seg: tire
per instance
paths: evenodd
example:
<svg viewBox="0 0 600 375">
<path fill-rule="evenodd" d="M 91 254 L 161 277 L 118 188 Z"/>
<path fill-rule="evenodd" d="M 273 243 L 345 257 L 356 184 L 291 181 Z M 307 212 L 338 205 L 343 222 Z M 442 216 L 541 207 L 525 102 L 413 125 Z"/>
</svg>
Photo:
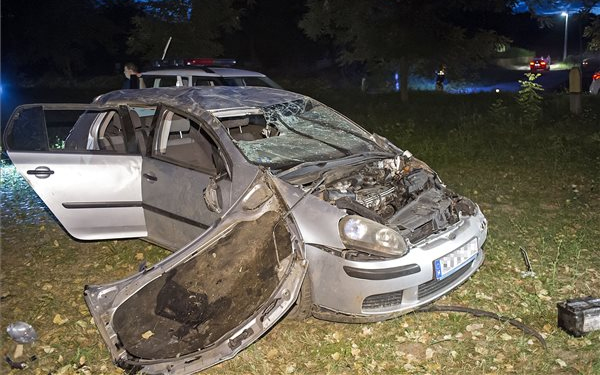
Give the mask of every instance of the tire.
<svg viewBox="0 0 600 375">
<path fill-rule="evenodd" d="M 312 292 L 310 280 L 306 277 L 301 287 L 300 292 L 296 301 L 293 307 L 289 311 L 287 316 L 292 319 L 301 321 L 310 318 L 312 315 Z"/>
</svg>

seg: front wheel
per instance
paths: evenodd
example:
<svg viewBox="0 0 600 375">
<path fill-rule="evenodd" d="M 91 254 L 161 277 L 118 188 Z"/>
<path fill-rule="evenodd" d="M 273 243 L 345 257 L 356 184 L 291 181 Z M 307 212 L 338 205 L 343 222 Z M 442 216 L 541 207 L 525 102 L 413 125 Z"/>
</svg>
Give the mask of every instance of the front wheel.
<svg viewBox="0 0 600 375">
<path fill-rule="evenodd" d="M 312 292 L 310 280 L 306 277 L 302 285 L 296 302 L 289 312 L 288 317 L 295 320 L 305 320 L 312 316 Z"/>
</svg>

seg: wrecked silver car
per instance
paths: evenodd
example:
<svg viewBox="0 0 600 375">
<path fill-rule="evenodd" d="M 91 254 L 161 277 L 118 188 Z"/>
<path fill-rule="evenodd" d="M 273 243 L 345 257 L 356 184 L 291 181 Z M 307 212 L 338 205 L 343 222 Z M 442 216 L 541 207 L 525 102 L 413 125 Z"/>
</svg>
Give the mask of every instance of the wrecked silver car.
<svg viewBox="0 0 600 375">
<path fill-rule="evenodd" d="M 69 233 L 80 240 L 138 237 L 175 252 L 159 263 L 124 280 L 104 285 L 85 286 L 85 300 L 117 366 L 149 373 L 190 374 L 230 358 L 257 339 L 285 315 L 351 322 L 378 321 L 409 312 L 442 296 L 469 278 L 483 263 L 487 223 L 477 204 L 449 190 L 426 164 L 376 134 L 372 134 L 330 108 L 309 97 L 277 89 L 250 87 L 192 87 L 116 91 L 98 97 L 91 105 L 35 104 L 17 107 L 5 131 L 4 142 L 13 163 Z"/>
</svg>

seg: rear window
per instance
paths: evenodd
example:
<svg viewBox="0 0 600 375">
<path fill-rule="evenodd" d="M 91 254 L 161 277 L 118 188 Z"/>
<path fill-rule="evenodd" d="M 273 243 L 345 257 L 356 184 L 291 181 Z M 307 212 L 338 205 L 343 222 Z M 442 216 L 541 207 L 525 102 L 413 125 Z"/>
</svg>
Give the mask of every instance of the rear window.
<svg viewBox="0 0 600 375">
<path fill-rule="evenodd" d="M 177 76 L 143 76 L 144 83 L 146 84 L 146 87 L 173 87 L 177 85 Z"/>
<path fill-rule="evenodd" d="M 222 85 L 221 83 L 214 78 L 209 77 L 193 76 L 192 79 L 193 86 L 218 86 Z"/>
<path fill-rule="evenodd" d="M 256 77 L 225 77 L 223 78 L 225 85 L 230 86 L 250 86 L 261 87 L 282 88 L 279 85 L 267 77 Z"/>
</svg>

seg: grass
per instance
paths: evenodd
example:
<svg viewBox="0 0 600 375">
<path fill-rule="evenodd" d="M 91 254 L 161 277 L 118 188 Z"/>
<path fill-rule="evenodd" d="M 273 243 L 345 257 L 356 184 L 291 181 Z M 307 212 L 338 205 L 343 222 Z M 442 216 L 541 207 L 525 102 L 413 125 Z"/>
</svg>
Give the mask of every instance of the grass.
<svg viewBox="0 0 600 375">
<path fill-rule="evenodd" d="M 534 338 L 503 322 L 456 313 L 415 313 L 377 324 L 340 324 L 311 319 L 304 322 L 285 320 L 235 358 L 205 371 L 209 374 L 371 374 L 375 373 L 438 374 L 600 374 L 600 330 L 578 339 L 570 336 L 556 326 L 556 302 L 588 295 L 599 296 L 600 280 L 600 98 L 584 97 L 584 116 L 569 116 L 566 96 L 548 96 L 544 99 L 542 120 L 534 124 L 523 124 L 512 95 L 446 95 L 434 93 L 413 93 L 410 104 L 401 104 L 397 95 L 363 96 L 352 93 L 318 93 L 314 95 L 374 131 L 383 135 L 431 165 L 451 188 L 476 200 L 489 220 L 489 237 L 485 245 L 486 260 L 482 268 L 469 281 L 437 303 L 460 305 L 488 310 L 520 320 L 545 335 L 549 347 L 545 351 Z M 25 345 L 22 360 L 37 355 L 27 371 L 15 370 L 11 373 L 54 374 L 121 374 L 113 364 L 82 300 L 83 284 L 106 283 L 134 273 L 143 258 L 151 265 L 167 254 L 161 249 L 138 240 L 83 242 L 70 239 L 12 169 L 4 167 L 2 172 L 2 192 L 1 327 L 19 319 L 31 323 L 40 336 L 34 344 Z M 536 278 L 523 278 L 521 272 L 525 270 L 519 247 L 527 249 Z M 0 343 L 3 353 L 13 356 L 16 344 L 3 334 Z"/>
</svg>

